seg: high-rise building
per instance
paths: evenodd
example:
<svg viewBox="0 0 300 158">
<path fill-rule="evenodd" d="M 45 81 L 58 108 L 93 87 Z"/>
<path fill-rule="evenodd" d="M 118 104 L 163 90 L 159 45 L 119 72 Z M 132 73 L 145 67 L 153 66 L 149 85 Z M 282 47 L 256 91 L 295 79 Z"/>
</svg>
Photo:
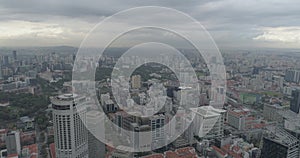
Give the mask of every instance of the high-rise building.
<svg viewBox="0 0 300 158">
<path fill-rule="evenodd" d="M 152 148 L 154 148 L 158 146 L 162 146 L 166 145 L 166 139 L 164 124 L 165 126 L 165 115 L 160 114 L 158 115 L 153 115 L 150 119 L 150 124 L 152 132 Z"/>
<path fill-rule="evenodd" d="M 9 58 L 6 54 L 3 58 L 3 65 L 6 66 L 9 64 Z"/>
<path fill-rule="evenodd" d="M 208 132 L 204 138 L 209 140 L 212 139 L 220 138 L 224 137 L 224 124 L 226 115 L 226 111 L 222 109 L 213 108 L 212 106 L 211 110 L 214 112 L 219 114 L 221 116 L 219 116 L 217 121 L 214 125 L 212 129 Z M 208 107 L 210 106 L 205 106 Z"/>
<path fill-rule="evenodd" d="M 292 91 L 292 98 L 290 102 L 290 110 L 298 114 L 299 114 L 300 104 L 300 89 L 296 89 Z"/>
<path fill-rule="evenodd" d="M 16 62 L 17 58 L 17 51 L 14 50 L 13 53 L 13 58 Z"/>
<path fill-rule="evenodd" d="M 209 139 L 207 140 L 223 137 L 224 133 L 223 134 L 224 128 L 225 110 L 213 108 L 212 106 L 201 106 L 203 107 L 199 107 L 195 113 L 195 117 L 193 121 L 192 126 L 194 135 L 199 137 L 202 138 Z"/>
<path fill-rule="evenodd" d="M 283 89 L 284 78 L 281 76 L 275 76 L 274 74 L 273 79 L 273 81 L 275 85 L 279 87 L 281 89 Z"/>
<path fill-rule="evenodd" d="M 86 108 L 82 105 L 84 105 L 86 100 L 85 97 L 80 97 L 74 94 L 65 94 L 54 97 L 50 97 L 53 111 L 53 118 L 55 143 L 56 158 L 88 158 L 88 133 L 86 128 L 84 124 L 86 121 Z"/>
<path fill-rule="evenodd" d="M 285 111 L 280 111 L 279 113 L 284 119 L 284 129 L 300 140 L 300 115 L 296 113 L 291 111 L 292 110 L 283 110 Z"/>
<path fill-rule="evenodd" d="M 20 133 L 17 131 L 13 131 L 9 133 L 8 133 L 5 140 L 7 149 L 7 154 L 9 155 L 13 154 L 17 154 L 20 155 L 21 151 L 20 137 Z"/>
<path fill-rule="evenodd" d="M 131 86 L 134 90 L 135 89 L 141 88 L 141 76 L 139 75 L 135 75 L 131 77 Z"/>
<path fill-rule="evenodd" d="M 263 142 L 262 155 L 263 158 L 299 158 L 299 140 L 283 129 L 279 128 L 268 129 L 272 132 L 271 133 L 263 138 Z"/>
<path fill-rule="evenodd" d="M 3 79 L 2 70 L 2 65 L 0 63 L 0 80 Z"/>
<path fill-rule="evenodd" d="M 299 83 L 300 79 L 300 70 L 293 69 L 290 69 L 286 70 L 285 76 L 285 80 L 288 82 L 290 82 Z"/>
<path fill-rule="evenodd" d="M 133 145 L 134 145 L 133 148 L 140 151 L 147 151 L 151 150 L 151 144 L 152 140 L 151 133 L 150 134 L 151 127 L 148 125 L 139 125 L 136 123 L 132 123 L 131 126 L 131 131 L 133 131 L 131 136 L 130 138 Z"/>
<path fill-rule="evenodd" d="M 89 158 L 105 157 L 105 144 L 100 141 L 99 138 L 104 138 L 105 136 L 104 114 L 97 111 L 90 111 L 88 112 L 87 113 L 87 126 L 89 131 L 88 134 L 88 144 Z"/>
</svg>

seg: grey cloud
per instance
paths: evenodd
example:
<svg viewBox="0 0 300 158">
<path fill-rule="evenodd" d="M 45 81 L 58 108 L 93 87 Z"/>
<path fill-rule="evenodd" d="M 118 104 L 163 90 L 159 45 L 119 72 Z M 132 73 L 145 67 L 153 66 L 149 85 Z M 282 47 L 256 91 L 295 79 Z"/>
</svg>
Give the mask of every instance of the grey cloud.
<svg viewBox="0 0 300 158">
<path fill-rule="evenodd" d="M 109 16 L 119 11 L 133 7 L 148 5 L 169 7 L 174 8 L 189 14 L 202 23 L 212 35 L 219 45 L 246 45 L 255 46 L 258 41 L 253 41 L 253 38 L 258 36 L 263 33 L 262 27 L 283 27 L 296 26 L 300 27 L 300 9 L 299 11 L 300 1 L 294 0 L 245 0 L 241 1 L 235 0 L 218 0 L 214 1 L 208 0 L 127 0 L 88 0 L 84 1 L 76 0 L 25 0 L 0 0 L 0 21 L 20 20 L 36 22 L 57 23 L 73 30 L 87 31 L 95 24 L 105 17 Z M 77 26 L 69 26 L 77 23 L 73 20 L 84 21 L 88 23 L 87 27 L 83 21 Z M 72 23 L 68 25 L 69 19 L 73 19 Z M 78 46 L 78 43 L 73 44 Z M 79 39 L 75 41 L 81 41 Z"/>
</svg>

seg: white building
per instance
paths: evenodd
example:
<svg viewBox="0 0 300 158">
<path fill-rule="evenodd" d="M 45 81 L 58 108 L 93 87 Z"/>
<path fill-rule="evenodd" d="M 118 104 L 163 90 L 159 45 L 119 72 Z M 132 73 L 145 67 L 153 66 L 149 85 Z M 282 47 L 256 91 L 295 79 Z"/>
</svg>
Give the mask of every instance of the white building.
<svg viewBox="0 0 300 158">
<path fill-rule="evenodd" d="M 213 108 L 212 106 L 204 106 L 197 108 L 197 110 L 195 112 L 195 117 L 193 121 L 193 131 L 194 135 L 199 137 L 201 138 L 212 139 L 223 136 L 224 121 L 225 115 L 225 110 Z"/>
<path fill-rule="evenodd" d="M 55 149 L 57 158 L 88 158 L 88 133 L 84 124 L 86 121 L 86 109 L 82 106 L 85 102 L 85 98 L 70 94 L 67 94 L 49 98 L 51 99 L 53 113 L 53 118 L 55 142 Z"/>
<path fill-rule="evenodd" d="M 150 124 L 152 132 L 152 148 L 154 148 L 158 146 L 162 146 L 166 145 L 166 138 L 164 124 L 165 126 L 165 116 L 161 114 L 159 115 L 155 115 L 150 118 Z"/>
</svg>

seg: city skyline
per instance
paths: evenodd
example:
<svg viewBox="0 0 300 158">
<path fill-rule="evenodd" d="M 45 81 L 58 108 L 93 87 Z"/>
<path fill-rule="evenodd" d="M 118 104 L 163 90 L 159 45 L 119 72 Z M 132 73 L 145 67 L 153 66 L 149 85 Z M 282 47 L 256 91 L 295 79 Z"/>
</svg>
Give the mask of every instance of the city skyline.
<svg viewBox="0 0 300 158">
<path fill-rule="evenodd" d="M 119 0 L 91 0 L 87 1 L 31 0 L 0 0 L 0 158 L 232 158 L 300 158 L 300 20 L 300 1 L 292 0 L 281 1 L 277 0 L 199 0 L 180 1 L 176 0 L 133 0 L 129 1 Z"/>
</svg>

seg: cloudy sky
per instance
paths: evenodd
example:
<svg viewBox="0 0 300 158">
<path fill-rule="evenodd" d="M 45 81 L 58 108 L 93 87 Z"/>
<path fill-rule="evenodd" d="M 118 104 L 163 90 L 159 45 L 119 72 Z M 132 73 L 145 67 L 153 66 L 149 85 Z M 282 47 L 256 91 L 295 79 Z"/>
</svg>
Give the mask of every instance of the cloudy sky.
<svg viewBox="0 0 300 158">
<path fill-rule="evenodd" d="M 160 6 L 173 8 L 186 13 L 198 20 L 210 33 L 219 47 L 246 48 L 259 48 L 263 47 L 272 48 L 300 48 L 300 1 L 296 0 L 192 0 L 93 0 L 63 0 L 0 0 L 0 46 L 58 46 L 65 45 L 78 47 L 85 36 L 94 26 L 102 20 L 120 11 L 134 7 L 143 6 Z"/>
</svg>

